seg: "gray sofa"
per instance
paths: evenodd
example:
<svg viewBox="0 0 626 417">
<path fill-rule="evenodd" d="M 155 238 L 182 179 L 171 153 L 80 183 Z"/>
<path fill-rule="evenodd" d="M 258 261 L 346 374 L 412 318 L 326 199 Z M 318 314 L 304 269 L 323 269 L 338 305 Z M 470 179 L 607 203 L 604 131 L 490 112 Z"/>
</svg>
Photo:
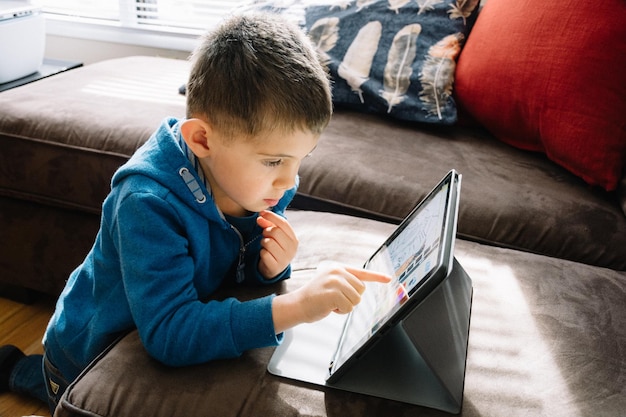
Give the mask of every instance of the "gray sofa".
<svg viewBox="0 0 626 417">
<path fill-rule="evenodd" d="M 615 193 L 599 192 L 539 154 L 522 151 L 499 142 L 480 126 L 452 127 L 425 126 L 338 108 L 314 155 L 302 164 L 300 190 L 288 214 L 301 241 L 290 281 L 264 290 L 236 289 L 216 296 L 255 297 L 262 291 L 281 292 L 300 286 L 319 262 L 328 258 L 359 266 L 399 222 L 451 167 L 463 174 L 456 257 L 473 280 L 474 294 L 462 416 L 508 415 L 617 416 L 626 408 L 625 391 L 626 307 L 626 218 Z M 80 262 L 92 244 L 99 222 L 100 205 L 108 191 L 111 175 L 152 132 L 164 115 L 184 116 L 184 99 L 177 91 L 186 78 L 188 62 L 162 58 L 130 57 L 89 65 L 0 94 L 0 180 L 1 280 L 5 289 L 17 287 L 57 294 L 71 270 Z M 432 409 L 290 381 L 268 374 L 265 369 L 273 349 L 262 349 L 246 353 L 243 357 L 189 368 L 169 369 L 146 355 L 135 332 L 131 332 L 112 347 L 70 387 L 56 416 L 267 415 L 278 416 L 445 415 Z"/>
</svg>

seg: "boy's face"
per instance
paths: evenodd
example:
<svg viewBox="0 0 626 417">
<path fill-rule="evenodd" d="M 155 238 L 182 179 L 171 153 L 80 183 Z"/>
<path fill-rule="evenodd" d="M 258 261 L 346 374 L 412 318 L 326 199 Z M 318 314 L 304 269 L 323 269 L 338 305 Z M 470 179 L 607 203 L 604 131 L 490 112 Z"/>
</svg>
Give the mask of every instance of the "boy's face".
<svg viewBox="0 0 626 417">
<path fill-rule="evenodd" d="M 302 160 L 312 152 L 317 144 L 318 136 L 308 132 L 297 131 L 289 133 L 274 132 L 251 139 L 235 137 L 227 141 L 216 132 L 209 140 L 209 151 L 206 157 L 200 158 L 200 162 L 211 186 L 214 199 L 217 205 L 223 213 L 234 216 L 243 216 L 253 212 L 258 212 L 275 206 L 285 193 L 295 185 L 295 179 Z"/>
</svg>

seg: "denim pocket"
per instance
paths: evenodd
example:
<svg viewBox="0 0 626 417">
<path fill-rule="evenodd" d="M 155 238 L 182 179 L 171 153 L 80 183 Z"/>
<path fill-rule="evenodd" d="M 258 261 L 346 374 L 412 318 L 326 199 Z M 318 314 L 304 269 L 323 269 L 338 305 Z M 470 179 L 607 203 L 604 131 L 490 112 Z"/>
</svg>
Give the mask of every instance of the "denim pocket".
<svg viewBox="0 0 626 417">
<path fill-rule="evenodd" d="M 48 397 L 48 402 L 52 415 L 59 402 L 61 397 L 66 390 L 69 384 L 65 378 L 53 363 L 49 360 L 48 356 L 44 353 L 43 367 Z"/>
</svg>

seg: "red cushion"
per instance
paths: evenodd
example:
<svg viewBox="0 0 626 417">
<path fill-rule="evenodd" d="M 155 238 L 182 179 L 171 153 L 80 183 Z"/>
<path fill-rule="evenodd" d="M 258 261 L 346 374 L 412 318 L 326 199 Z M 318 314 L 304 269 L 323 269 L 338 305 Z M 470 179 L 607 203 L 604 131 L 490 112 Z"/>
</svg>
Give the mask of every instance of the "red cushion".
<svg viewBox="0 0 626 417">
<path fill-rule="evenodd" d="M 548 157 L 591 184 L 614 190 L 621 176 L 626 158 L 626 2 L 622 0 L 567 0 L 559 1 L 533 0 L 488 0 L 481 12 L 458 61 L 455 84 L 457 100 L 469 113 L 502 141 L 523 149 L 545 152 Z"/>
</svg>

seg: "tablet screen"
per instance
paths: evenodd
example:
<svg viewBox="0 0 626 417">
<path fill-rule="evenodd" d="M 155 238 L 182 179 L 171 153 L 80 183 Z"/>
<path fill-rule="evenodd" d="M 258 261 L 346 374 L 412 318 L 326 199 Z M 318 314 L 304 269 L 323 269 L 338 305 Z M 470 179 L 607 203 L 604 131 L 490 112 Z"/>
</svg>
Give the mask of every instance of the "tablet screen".
<svg viewBox="0 0 626 417">
<path fill-rule="evenodd" d="M 394 315 L 439 268 L 446 261 L 442 253 L 442 242 L 446 237 L 446 222 L 450 203 L 450 175 L 445 179 L 403 223 L 397 230 L 366 263 L 365 268 L 386 273 L 393 278 L 392 282 L 385 284 L 367 282 L 365 291 L 360 302 L 350 314 L 346 321 L 340 342 L 331 367 L 331 372 L 337 369 Z"/>
</svg>

